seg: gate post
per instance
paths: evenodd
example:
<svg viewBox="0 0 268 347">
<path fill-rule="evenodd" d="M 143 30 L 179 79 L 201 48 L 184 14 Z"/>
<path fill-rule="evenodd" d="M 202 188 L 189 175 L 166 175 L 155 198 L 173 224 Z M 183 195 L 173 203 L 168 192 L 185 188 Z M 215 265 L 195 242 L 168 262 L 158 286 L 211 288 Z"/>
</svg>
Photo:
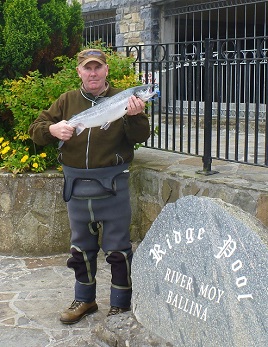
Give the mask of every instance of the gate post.
<svg viewBox="0 0 268 347">
<path fill-rule="evenodd" d="M 213 43 L 210 38 L 205 38 L 205 79 L 204 88 L 205 92 L 204 103 L 205 103 L 204 108 L 204 148 L 202 160 L 203 162 L 203 170 L 198 171 L 197 173 L 207 175 L 211 175 L 218 172 L 216 171 L 212 171 L 211 168 L 212 159 L 211 155 L 212 139 L 212 108 L 213 86 L 213 64 L 212 60 L 213 56 Z"/>
</svg>

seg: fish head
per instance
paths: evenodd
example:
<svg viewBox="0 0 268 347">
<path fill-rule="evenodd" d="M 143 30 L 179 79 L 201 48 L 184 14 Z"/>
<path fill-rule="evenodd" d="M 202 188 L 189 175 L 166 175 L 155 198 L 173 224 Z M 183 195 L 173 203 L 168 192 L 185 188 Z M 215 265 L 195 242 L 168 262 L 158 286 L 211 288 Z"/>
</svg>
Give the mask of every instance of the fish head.
<svg viewBox="0 0 268 347">
<path fill-rule="evenodd" d="M 135 88 L 135 90 L 134 95 L 139 98 L 143 101 L 147 101 L 153 97 L 153 96 L 157 94 L 156 92 L 152 90 L 153 88 L 153 84 L 145 84 L 147 85 L 142 85 Z"/>
</svg>

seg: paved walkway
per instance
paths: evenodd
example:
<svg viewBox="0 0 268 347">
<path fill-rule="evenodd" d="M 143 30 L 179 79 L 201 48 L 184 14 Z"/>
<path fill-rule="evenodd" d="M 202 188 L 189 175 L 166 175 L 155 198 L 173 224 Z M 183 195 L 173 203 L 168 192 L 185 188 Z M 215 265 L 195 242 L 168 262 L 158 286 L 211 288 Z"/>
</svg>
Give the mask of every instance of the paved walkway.
<svg viewBox="0 0 268 347">
<path fill-rule="evenodd" d="M 99 257 L 97 280 L 97 300 L 99 307 L 99 311 L 73 325 L 63 325 L 59 320 L 60 312 L 73 301 L 73 286 L 74 280 L 73 271 L 66 267 L 67 254 L 39 258 L 0 256 L 0 347 L 106 347 L 123 347 L 170 346 L 156 337 L 152 337 L 136 320 L 131 312 L 112 317 L 106 317 L 109 307 L 110 266 L 105 262 L 102 252 Z"/>
</svg>

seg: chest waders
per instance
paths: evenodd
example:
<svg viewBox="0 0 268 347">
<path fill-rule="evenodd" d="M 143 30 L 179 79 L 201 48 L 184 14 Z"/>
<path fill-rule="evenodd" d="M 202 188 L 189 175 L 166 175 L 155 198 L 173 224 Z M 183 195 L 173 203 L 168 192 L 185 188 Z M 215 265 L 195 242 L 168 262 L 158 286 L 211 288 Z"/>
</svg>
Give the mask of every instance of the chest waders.
<svg viewBox="0 0 268 347">
<path fill-rule="evenodd" d="M 111 282 L 110 305 L 124 308 L 130 306 L 132 289 L 131 288 L 131 273 L 132 249 L 129 230 L 131 218 L 131 212 L 128 182 L 129 176 L 128 164 L 123 164 L 118 166 L 96 169 L 77 169 L 69 167 L 63 165 L 64 176 L 65 180 L 63 197 L 67 204 L 69 218 L 71 231 L 71 256 L 67 261 L 67 266 L 74 270 L 76 279 L 75 286 L 75 297 L 76 301 L 90 302 L 94 301 L 96 297 L 96 286 L 97 256 L 100 248 L 99 241 L 99 230 L 102 226 L 102 242 L 101 247 L 105 253 L 107 262 L 111 265 L 111 273 L 112 277 Z"/>
</svg>

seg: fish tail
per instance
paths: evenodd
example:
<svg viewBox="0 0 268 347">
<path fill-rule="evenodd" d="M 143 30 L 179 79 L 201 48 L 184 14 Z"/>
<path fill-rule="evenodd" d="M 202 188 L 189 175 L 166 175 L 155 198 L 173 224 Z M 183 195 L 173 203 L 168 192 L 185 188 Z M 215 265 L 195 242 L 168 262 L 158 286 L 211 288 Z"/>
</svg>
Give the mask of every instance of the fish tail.
<svg viewBox="0 0 268 347">
<path fill-rule="evenodd" d="M 62 145 L 63 147 L 64 142 L 62 139 L 60 142 L 59 140 L 58 149 L 61 149 Z"/>
</svg>

